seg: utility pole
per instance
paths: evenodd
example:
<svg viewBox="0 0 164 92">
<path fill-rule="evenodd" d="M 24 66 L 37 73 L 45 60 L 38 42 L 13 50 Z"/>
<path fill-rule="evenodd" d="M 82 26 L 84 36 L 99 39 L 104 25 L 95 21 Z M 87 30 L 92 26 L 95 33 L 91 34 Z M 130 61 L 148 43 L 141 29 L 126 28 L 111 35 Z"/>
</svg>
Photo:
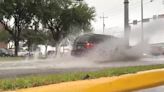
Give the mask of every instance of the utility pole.
<svg viewBox="0 0 164 92">
<path fill-rule="evenodd" d="M 124 0 L 124 38 L 127 46 L 129 46 L 129 36 L 130 32 L 129 19 L 129 0 Z"/>
<path fill-rule="evenodd" d="M 102 17 L 100 17 L 103 21 L 103 33 L 104 35 L 105 27 L 105 19 L 109 17 L 105 17 L 104 14 L 104 12 Z"/>
<path fill-rule="evenodd" d="M 144 23 L 143 19 L 144 21 L 144 13 L 143 0 L 141 0 L 141 42 L 145 41 L 144 40 L 144 26 L 143 21 Z M 150 2 L 153 2 L 155 0 L 150 0 Z"/>
<path fill-rule="evenodd" d="M 145 41 L 144 40 L 144 36 L 143 23 L 143 0 L 141 0 L 141 42 Z M 152 2 L 153 0 L 150 1 Z"/>
</svg>

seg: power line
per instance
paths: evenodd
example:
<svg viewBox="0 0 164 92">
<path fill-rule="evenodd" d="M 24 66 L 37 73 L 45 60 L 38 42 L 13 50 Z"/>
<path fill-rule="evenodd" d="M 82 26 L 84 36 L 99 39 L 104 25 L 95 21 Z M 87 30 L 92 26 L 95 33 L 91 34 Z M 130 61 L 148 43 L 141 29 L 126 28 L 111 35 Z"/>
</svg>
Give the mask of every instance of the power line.
<svg viewBox="0 0 164 92">
<path fill-rule="evenodd" d="M 99 17 L 103 20 L 103 33 L 104 35 L 105 23 L 105 19 L 109 17 L 105 17 L 103 12 L 103 16 Z"/>
</svg>

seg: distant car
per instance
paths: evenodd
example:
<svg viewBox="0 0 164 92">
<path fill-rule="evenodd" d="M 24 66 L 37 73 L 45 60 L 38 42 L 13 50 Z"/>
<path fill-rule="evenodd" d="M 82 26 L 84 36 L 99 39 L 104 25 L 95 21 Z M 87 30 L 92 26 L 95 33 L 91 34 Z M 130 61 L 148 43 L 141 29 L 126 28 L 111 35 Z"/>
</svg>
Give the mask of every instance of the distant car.
<svg viewBox="0 0 164 92">
<path fill-rule="evenodd" d="M 19 51 L 18 52 L 18 56 L 22 56 L 22 57 L 30 55 L 28 54 L 30 53 L 26 50 L 21 50 Z"/>
<path fill-rule="evenodd" d="M 77 37 L 74 42 L 72 52 L 71 50 L 71 55 L 74 56 L 82 56 L 89 52 L 90 51 L 94 48 L 97 47 L 95 46 L 107 40 L 112 39 L 118 39 L 116 37 L 109 35 L 95 34 L 84 34 L 84 35 Z"/>
<path fill-rule="evenodd" d="M 152 46 L 151 49 L 151 51 L 150 51 L 153 56 L 155 56 L 164 55 L 164 52 L 162 47 L 156 46 Z"/>
<path fill-rule="evenodd" d="M 72 46 L 70 45 L 61 45 L 60 48 L 60 53 L 68 53 L 72 50 Z"/>
<path fill-rule="evenodd" d="M 13 56 L 14 55 L 12 51 L 8 49 L 4 48 L 0 48 L 0 56 Z"/>
<path fill-rule="evenodd" d="M 49 50 L 47 53 L 48 56 L 54 55 L 55 53 L 55 51 L 53 50 Z"/>
<path fill-rule="evenodd" d="M 0 48 L 0 56 L 6 56 L 7 52 L 4 51 L 4 49 Z"/>
<path fill-rule="evenodd" d="M 9 56 L 14 56 L 14 52 L 12 50 L 8 49 L 6 49 L 8 53 Z"/>
</svg>

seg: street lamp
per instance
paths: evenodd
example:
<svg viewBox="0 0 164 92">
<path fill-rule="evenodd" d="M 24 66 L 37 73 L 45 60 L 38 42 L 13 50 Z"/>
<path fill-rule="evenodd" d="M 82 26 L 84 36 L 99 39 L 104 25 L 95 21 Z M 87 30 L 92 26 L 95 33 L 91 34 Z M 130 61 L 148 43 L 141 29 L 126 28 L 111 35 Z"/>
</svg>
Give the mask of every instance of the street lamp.
<svg viewBox="0 0 164 92">
<path fill-rule="evenodd" d="M 141 0 L 141 39 L 142 43 L 144 39 L 144 35 L 143 24 L 143 0 Z M 151 0 L 151 1 L 152 1 L 153 0 Z"/>
<path fill-rule="evenodd" d="M 143 20 L 144 15 L 143 8 L 144 8 L 143 5 L 143 0 L 141 0 L 141 32 L 142 30 L 141 35 L 141 40 L 143 43 L 144 39 L 144 27 L 143 22 L 144 18 Z M 155 0 L 150 0 L 150 2 L 153 2 Z"/>
<path fill-rule="evenodd" d="M 105 17 L 104 14 L 104 12 L 102 17 L 100 17 L 103 21 L 103 35 L 105 32 L 104 33 L 105 30 L 105 18 L 109 18 L 107 17 Z"/>
<path fill-rule="evenodd" d="M 124 38 L 127 46 L 129 46 L 129 40 L 130 36 L 129 38 L 130 31 L 129 20 L 129 0 L 124 0 Z"/>
</svg>

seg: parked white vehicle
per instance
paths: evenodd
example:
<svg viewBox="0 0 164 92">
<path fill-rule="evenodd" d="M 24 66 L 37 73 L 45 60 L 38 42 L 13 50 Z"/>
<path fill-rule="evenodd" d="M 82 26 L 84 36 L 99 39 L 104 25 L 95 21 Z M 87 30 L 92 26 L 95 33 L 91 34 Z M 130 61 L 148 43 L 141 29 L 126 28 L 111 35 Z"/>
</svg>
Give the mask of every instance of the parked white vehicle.
<svg viewBox="0 0 164 92">
<path fill-rule="evenodd" d="M 66 53 L 71 52 L 72 48 L 72 46 L 68 45 L 64 46 L 61 46 L 60 49 L 61 54 L 62 53 Z"/>
<path fill-rule="evenodd" d="M 30 53 L 26 50 L 22 50 L 18 51 L 18 56 L 26 56 Z"/>
</svg>

